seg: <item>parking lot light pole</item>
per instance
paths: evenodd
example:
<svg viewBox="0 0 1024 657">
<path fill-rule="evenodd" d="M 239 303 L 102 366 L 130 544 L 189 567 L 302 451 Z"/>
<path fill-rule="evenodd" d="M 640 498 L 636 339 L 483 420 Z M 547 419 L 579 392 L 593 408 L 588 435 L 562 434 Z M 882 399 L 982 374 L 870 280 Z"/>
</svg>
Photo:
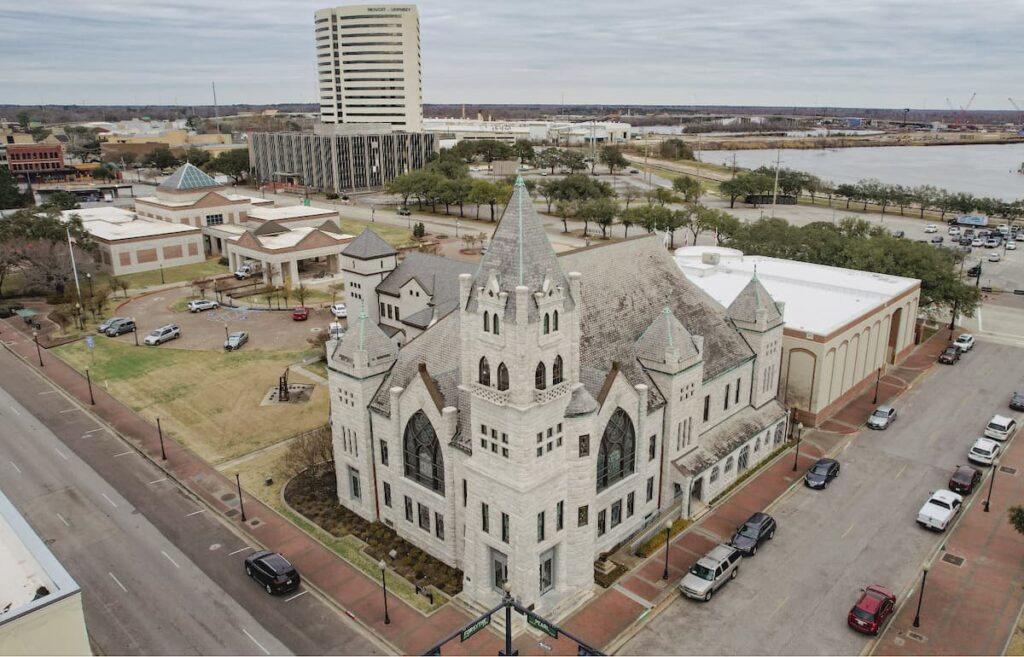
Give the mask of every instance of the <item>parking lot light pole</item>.
<svg viewBox="0 0 1024 657">
<path fill-rule="evenodd" d="M 135 346 L 139 346 L 139 344 L 137 334 L 137 325 L 135 321 L 135 320 L 134 316 L 132 319 L 133 326 L 132 330 L 135 343 Z"/>
<path fill-rule="evenodd" d="M 672 526 L 672 520 L 666 520 L 664 524 L 665 534 L 665 542 L 666 546 L 665 555 L 665 561 L 663 575 L 662 579 L 667 581 L 669 576 L 669 572 L 668 568 L 669 564 L 669 554 L 670 534 Z"/>
<path fill-rule="evenodd" d="M 236 472 L 236 484 L 238 492 L 240 511 L 241 521 L 244 522 L 246 521 L 246 515 L 244 509 L 244 504 L 242 494 L 242 490 L 240 484 L 240 476 L 238 472 Z"/>
<path fill-rule="evenodd" d="M 922 569 L 922 580 L 917 609 L 912 625 L 916 628 L 920 628 L 920 615 L 925 585 L 927 576 L 930 567 L 926 562 Z"/>
<path fill-rule="evenodd" d="M 45 367 L 41 356 L 41 350 L 38 337 L 38 331 L 33 331 L 33 337 L 37 350 L 37 354 L 39 362 L 39 367 Z"/>
<path fill-rule="evenodd" d="M 987 497 L 983 505 L 983 512 L 989 512 L 992 493 L 994 485 L 994 481 L 999 464 L 999 458 L 994 458 L 992 465 L 992 469 L 990 479 L 990 485 Z"/>
<path fill-rule="evenodd" d="M 160 418 L 156 418 L 159 439 L 161 451 L 161 457 L 166 462 L 167 458 L 165 450 L 161 424 L 160 422 Z"/>
<path fill-rule="evenodd" d="M 95 405 L 93 390 L 91 384 L 91 378 L 90 373 L 87 367 L 85 371 L 86 374 L 87 382 L 90 398 L 90 404 Z"/>
<path fill-rule="evenodd" d="M 874 390 L 873 404 L 877 404 L 878 400 L 878 396 L 880 384 L 880 380 L 882 373 L 882 367 L 879 367 L 877 371 L 875 391 Z"/>
<path fill-rule="evenodd" d="M 798 422 L 795 427 L 796 439 L 796 448 L 793 466 L 792 471 L 797 471 L 801 438 L 803 429 L 802 423 Z"/>
<path fill-rule="evenodd" d="M 386 564 L 382 558 L 378 563 L 381 573 L 384 601 L 384 624 L 390 624 L 390 619 L 388 611 L 388 604 L 386 582 Z"/>
</svg>

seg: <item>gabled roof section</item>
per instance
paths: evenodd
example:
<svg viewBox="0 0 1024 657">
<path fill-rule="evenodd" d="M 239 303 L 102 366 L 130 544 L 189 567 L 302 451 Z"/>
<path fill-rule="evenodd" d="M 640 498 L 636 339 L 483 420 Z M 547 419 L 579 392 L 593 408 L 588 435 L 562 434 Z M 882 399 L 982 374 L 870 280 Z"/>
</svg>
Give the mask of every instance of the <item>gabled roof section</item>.
<svg viewBox="0 0 1024 657">
<path fill-rule="evenodd" d="M 324 223 L 319 226 L 319 230 L 326 232 L 338 234 L 343 234 L 343 232 L 335 221 L 331 219 L 326 219 Z"/>
<path fill-rule="evenodd" d="M 759 310 L 765 310 L 767 325 L 772 326 L 782 321 L 782 316 L 774 300 L 758 279 L 755 271 L 750 281 L 728 307 L 728 316 L 734 320 L 752 324 L 757 323 L 757 314 Z"/>
<path fill-rule="evenodd" d="M 364 305 L 357 318 L 350 326 L 348 332 L 343 335 L 333 354 L 332 358 L 350 365 L 360 362 L 356 355 L 365 355 L 364 366 L 373 367 L 392 361 L 398 356 L 399 348 L 380 328 L 376 322 L 369 318 Z"/>
<path fill-rule="evenodd" d="M 488 245 L 488 250 L 481 261 L 473 282 L 469 305 L 470 311 L 475 309 L 479 287 L 486 287 L 492 273 L 496 276 L 500 291 L 508 293 L 510 302 L 506 305 L 505 314 L 506 319 L 514 319 L 516 313 L 515 288 L 521 284 L 529 289 L 528 321 L 536 321 L 538 313 L 532 294 L 542 290 L 546 277 L 552 286 L 562 286 L 567 298 L 566 303 L 569 309 L 575 304 L 568 294 L 568 283 L 523 180 L 520 176 L 514 186 L 512 195 L 505 208 Z"/>
<path fill-rule="evenodd" d="M 359 235 L 342 251 L 342 255 L 362 260 L 366 260 L 383 257 L 397 255 L 397 251 L 371 229 L 367 228 Z"/>
<path fill-rule="evenodd" d="M 272 220 L 270 220 L 265 222 L 253 231 L 254 234 L 258 236 L 264 236 L 281 234 L 289 231 L 289 229 Z"/>
<path fill-rule="evenodd" d="M 673 353 L 679 362 L 698 355 L 698 349 L 691 335 L 674 314 L 669 307 L 665 306 L 640 337 L 637 342 L 636 347 L 637 355 L 640 359 L 672 365 L 677 363 L 667 363 L 668 354 Z"/>
<path fill-rule="evenodd" d="M 209 188 L 218 188 L 222 186 L 218 183 L 213 178 L 190 163 L 185 163 L 158 186 L 158 189 L 181 191 L 190 191 Z"/>
</svg>

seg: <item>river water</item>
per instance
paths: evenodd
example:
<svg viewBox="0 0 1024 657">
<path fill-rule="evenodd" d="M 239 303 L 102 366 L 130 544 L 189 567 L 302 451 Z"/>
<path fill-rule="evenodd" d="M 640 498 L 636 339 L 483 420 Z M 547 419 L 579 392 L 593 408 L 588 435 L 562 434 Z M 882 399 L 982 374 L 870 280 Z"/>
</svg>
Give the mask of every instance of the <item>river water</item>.
<svg viewBox="0 0 1024 657">
<path fill-rule="evenodd" d="M 1024 144 L 899 147 L 870 147 L 808 150 L 788 149 L 781 150 L 781 166 L 811 173 L 836 184 L 856 182 L 863 179 L 874 178 L 886 183 L 908 186 L 930 185 L 951 191 L 971 193 L 976 196 L 998 198 L 1009 201 L 1024 198 L 1024 175 L 1016 172 L 1024 160 Z M 737 167 L 753 169 L 763 165 L 775 166 L 778 150 L 738 150 L 734 151 L 702 151 L 700 157 L 703 161 L 731 166 L 734 154 Z"/>
</svg>

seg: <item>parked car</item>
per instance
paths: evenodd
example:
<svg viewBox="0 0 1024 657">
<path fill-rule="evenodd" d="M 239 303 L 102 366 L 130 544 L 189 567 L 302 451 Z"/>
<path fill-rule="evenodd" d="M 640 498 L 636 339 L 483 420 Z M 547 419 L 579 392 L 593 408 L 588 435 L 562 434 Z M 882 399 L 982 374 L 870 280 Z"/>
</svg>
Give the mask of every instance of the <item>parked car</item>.
<svg viewBox="0 0 1024 657">
<path fill-rule="evenodd" d="M 934 491 L 919 511 L 917 521 L 922 527 L 944 531 L 948 525 L 960 510 L 963 502 L 963 497 L 951 491 L 943 489 Z"/>
<path fill-rule="evenodd" d="M 979 237 L 976 237 L 972 240 L 971 245 L 973 247 L 983 247 L 985 243 L 983 239 Z"/>
<path fill-rule="evenodd" d="M 1014 410 L 1024 411 L 1024 395 L 1023 395 L 1015 391 L 1011 396 L 1009 407 Z"/>
<path fill-rule="evenodd" d="M 330 310 L 332 314 L 335 318 L 347 318 L 347 308 L 345 303 L 337 303 L 330 306 Z"/>
<path fill-rule="evenodd" d="M 225 350 L 230 351 L 237 350 L 247 343 L 249 338 L 247 332 L 239 331 L 230 334 L 224 344 Z"/>
<path fill-rule="evenodd" d="M 247 261 L 242 263 L 234 273 L 234 277 L 239 280 L 247 279 L 260 272 L 261 271 L 260 266 L 257 262 Z"/>
<path fill-rule="evenodd" d="M 862 590 L 862 594 L 848 614 L 848 625 L 856 631 L 872 635 L 877 635 L 885 621 L 895 611 L 896 595 L 888 589 L 879 585 L 870 585 Z"/>
<path fill-rule="evenodd" d="M 397 209 L 397 214 L 401 216 L 407 216 L 411 215 L 411 211 L 407 208 L 405 207 L 401 207 Z"/>
<path fill-rule="evenodd" d="M 988 237 L 985 244 L 986 248 L 996 248 L 1001 245 L 1001 240 L 997 237 Z"/>
<path fill-rule="evenodd" d="M 153 330 L 144 339 L 144 344 L 151 346 L 156 346 L 170 340 L 180 338 L 181 334 L 180 328 L 174 324 L 168 324 Z"/>
<path fill-rule="evenodd" d="M 887 428 L 897 419 L 897 411 L 892 405 L 881 405 L 870 415 L 866 423 L 868 428 L 882 430 Z"/>
<path fill-rule="evenodd" d="M 805 475 L 804 480 L 806 486 L 812 488 L 819 489 L 825 489 L 831 481 L 839 476 L 840 468 L 840 464 L 833 459 L 825 458 L 821 458 L 812 466 Z"/>
<path fill-rule="evenodd" d="M 932 244 L 942 244 L 944 241 L 944 237 L 940 235 L 933 236 L 930 240 Z"/>
<path fill-rule="evenodd" d="M 974 335 L 965 333 L 958 336 L 955 340 L 953 344 L 959 348 L 963 352 L 971 351 L 975 343 Z"/>
<path fill-rule="evenodd" d="M 951 236 L 958 236 L 961 234 L 961 230 L 959 226 L 953 225 L 948 228 L 948 234 Z"/>
<path fill-rule="evenodd" d="M 990 262 L 1001 262 L 1001 255 L 997 252 L 993 252 L 988 255 L 987 260 Z"/>
<path fill-rule="evenodd" d="M 746 556 L 755 556 L 761 543 L 774 537 L 777 522 L 768 514 L 761 512 L 756 512 L 735 532 L 730 541 L 730 545 L 740 551 Z"/>
<path fill-rule="evenodd" d="M 105 333 L 108 337 L 115 337 L 127 333 L 135 331 L 136 327 L 134 320 L 127 318 L 119 318 L 118 320 L 111 323 L 106 330 Z"/>
<path fill-rule="evenodd" d="M 1006 245 L 1006 249 L 1009 250 L 1016 250 L 1016 244 L 1015 240 L 1012 239 L 1007 241 Z"/>
<path fill-rule="evenodd" d="M 964 236 L 960 238 L 959 243 L 962 246 L 970 247 L 972 244 L 972 238 Z"/>
<path fill-rule="evenodd" d="M 684 596 L 709 602 L 715 591 L 731 579 L 735 578 L 738 572 L 738 566 L 742 556 L 741 552 L 734 547 L 724 544 L 719 544 L 694 564 L 680 582 L 679 587 Z"/>
<path fill-rule="evenodd" d="M 962 495 L 971 494 L 980 482 L 981 478 L 981 472 L 973 467 L 964 465 L 958 465 L 948 483 L 949 490 Z"/>
<path fill-rule="evenodd" d="M 968 269 L 967 273 L 968 277 L 975 278 L 980 277 L 982 270 L 980 262 L 979 264 L 972 267 Z"/>
<path fill-rule="evenodd" d="M 930 224 L 925 227 L 924 232 L 927 233 L 935 233 L 939 230 L 935 224 Z"/>
<path fill-rule="evenodd" d="M 991 439 L 985 438 L 978 438 L 968 452 L 968 460 L 972 462 L 987 465 L 991 465 L 996 457 L 998 456 L 1001 450 L 999 443 Z"/>
<path fill-rule="evenodd" d="M 329 339 L 337 339 L 341 338 L 344 333 L 344 330 L 341 324 L 337 322 L 333 322 L 329 324 Z"/>
<path fill-rule="evenodd" d="M 895 230 L 897 231 L 893 231 L 892 236 L 895 238 L 901 239 L 905 237 L 905 231 L 901 230 Z"/>
<path fill-rule="evenodd" d="M 1005 441 L 1016 431 L 1017 427 L 1016 420 L 997 414 L 988 423 L 984 432 L 984 436 L 990 438 L 1001 441 Z"/>
<path fill-rule="evenodd" d="M 124 321 L 126 321 L 130 318 L 120 317 L 112 317 L 101 323 L 97 328 L 97 332 L 101 333 L 106 334 L 109 329 L 115 324 Z"/>
<path fill-rule="evenodd" d="M 292 564 L 284 557 L 278 553 L 264 550 L 253 553 L 246 557 L 244 564 L 246 574 L 262 585 L 269 594 L 281 594 L 296 590 L 301 582 L 301 577 Z"/>
<path fill-rule="evenodd" d="M 219 303 L 212 300 L 201 299 L 197 300 L 188 301 L 188 308 L 191 313 L 196 313 L 208 310 L 219 308 Z"/>
<path fill-rule="evenodd" d="M 959 361 L 961 353 L 959 348 L 953 345 L 951 345 L 946 347 L 940 355 L 939 354 L 938 362 L 944 364 L 954 364 Z"/>
<path fill-rule="evenodd" d="M 292 315 L 293 321 L 303 321 L 307 320 L 309 316 L 309 311 L 307 307 L 301 306 L 297 306 L 293 308 Z"/>
</svg>

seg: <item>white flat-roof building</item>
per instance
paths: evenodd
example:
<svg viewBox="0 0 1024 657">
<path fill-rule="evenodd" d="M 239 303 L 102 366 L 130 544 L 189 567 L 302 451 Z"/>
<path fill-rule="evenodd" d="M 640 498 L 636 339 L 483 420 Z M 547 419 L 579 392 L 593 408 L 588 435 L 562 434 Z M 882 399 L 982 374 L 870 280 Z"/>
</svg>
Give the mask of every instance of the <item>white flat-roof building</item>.
<svg viewBox="0 0 1024 657">
<path fill-rule="evenodd" d="M 104 206 L 63 211 L 62 216 L 67 219 L 74 215 L 80 216 L 84 228 L 98 245 L 97 264 L 104 270 L 115 276 L 166 267 L 172 267 L 204 262 L 203 234 L 200 228 L 182 224 L 174 224 L 138 215 L 134 212 L 113 206 Z"/>
<path fill-rule="evenodd" d="M 729 306 L 754 275 L 775 300 L 786 304 L 779 400 L 796 410 L 796 418 L 807 424 L 816 425 L 856 395 L 875 383 L 879 369 L 899 363 L 915 345 L 915 329 L 921 282 L 915 279 L 761 256 L 747 256 L 734 249 L 710 246 L 693 246 L 676 249 L 676 261 L 686 276 L 722 305 Z"/>
<path fill-rule="evenodd" d="M 4 582 L 0 589 L 0 654 L 86 655 L 92 654 L 86 628 L 80 587 L 4 494 L 0 491 L 0 582 Z"/>
<path fill-rule="evenodd" d="M 491 121 L 482 119 L 446 118 L 429 118 L 423 120 L 424 132 L 438 134 L 444 148 L 463 140 L 473 140 L 492 139 L 509 143 L 521 140 L 567 145 L 609 144 L 624 142 L 630 138 L 631 124 L 618 122 L 598 121 L 578 122 L 535 120 L 514 121 L 506 120 Z"/>
<path fill-rule="evenodd" d="M 261 276 L 265 285 L 295 287 L 299 285 L 299 262 L 312 260 L 322 262 L 326 273 L 336 274 L 341 272 L 341 253 L 354 236 L 342 233 L 335 219 L 324 219 L 320 226 L 286 226 L 274 221 L 267 221 L 254 229 L 233 225 L 218 226 L 211 229 L 222 241 L 232 271 L 236 271 L 244 262 L 258 263 L 257 274 Z"/>
</svg>

